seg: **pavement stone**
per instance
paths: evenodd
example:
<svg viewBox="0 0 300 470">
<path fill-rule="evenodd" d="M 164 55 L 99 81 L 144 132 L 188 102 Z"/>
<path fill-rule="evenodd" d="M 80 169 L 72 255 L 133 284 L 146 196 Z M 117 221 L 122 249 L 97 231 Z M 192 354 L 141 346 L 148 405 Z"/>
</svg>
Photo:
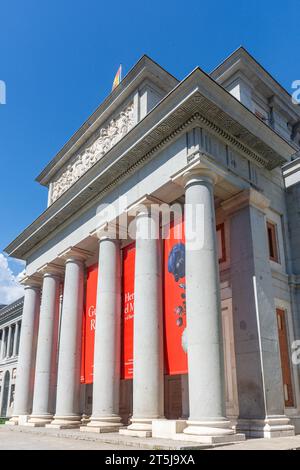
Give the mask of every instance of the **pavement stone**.
<svg viewBox="0 0 300 470">
<path fill-rule="evenodd" d="M 268 439 L 249 439 L 241 443 L 222 445 L 201 445 L 198 443 L 184 442 L 165 439 L 141 438 L 121 435 L 118 433 L 108 433 L 104 434 L 92 433 L 85 433 L 75 429 L 65 430 L 61 430 L 41 428 L 29 428 L 25 426 L 14 426 L 0 425 L 0 450 L 15 450 L 19 449 L 44 450 L 128 450 L 126 451 L 147 449 L 152 450 L 269 450 L 300 450 L 300 435 L 289 437 L 283 437 Z"/>
</svg>

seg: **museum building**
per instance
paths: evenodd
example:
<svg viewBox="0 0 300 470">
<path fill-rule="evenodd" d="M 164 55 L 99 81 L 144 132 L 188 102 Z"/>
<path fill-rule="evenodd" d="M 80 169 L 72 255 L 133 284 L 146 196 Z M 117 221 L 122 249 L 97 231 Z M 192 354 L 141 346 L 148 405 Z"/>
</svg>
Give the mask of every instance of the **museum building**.
<svg viewBox="0 0 300 470">
<path fill-rule="evenodd" d="M 23 297 L 8 305 L 0 306 L 0 418 L 6 418 L 12 416 L 14 406 L 15 388 L 16 377 L 18 358 L 21 327 L 22 322 L 21 321 L 23 306 Z"/>
<path fill-rule="evenodd" d="M 181 82 L 148 57 L 143 56 L 112 92 L 63 147 L 36 179 L 49 190 L 48 208 L 5 249 L 8 255 L 26 261 L 25 291 L 14 409 L 9 424 L 58 428 L 79 428 L 84 432 L 116 432 L 136 436 L 149 436 L 206 442 L 240 441 L 245 436 L 267 437 L 292 435 L 300 431 L 300 396 L 297 340 L 300 336 L 300 107 L 280 84 L 243 48 L 239 48 L 208 75 L 197 67 Z"/>
</svg>

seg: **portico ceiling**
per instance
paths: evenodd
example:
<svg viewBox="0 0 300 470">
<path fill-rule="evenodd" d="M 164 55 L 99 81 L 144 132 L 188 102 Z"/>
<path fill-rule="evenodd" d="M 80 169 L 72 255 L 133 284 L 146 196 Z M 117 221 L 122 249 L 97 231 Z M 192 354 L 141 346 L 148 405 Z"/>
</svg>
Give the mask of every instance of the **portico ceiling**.
<svg viewBox="0 0 300 470">
<path fill-rule="evenodd" d="M 260 120 L 256 116 L 205 73 L 197 67 L 186 79 L 181 82 L 143 119 L 75 183 L 50 206 L 5 249 L 8 255 L 25 260 L 28 253 L 81 209 L 97 197 L 98 201 L 113 188 L 156 155 L 158 151 L 191 126 L 203 126 L 215 133 L 237 148 L 249 158 L 270 170 L 288 161 L 296 149 Z"/>
</svg>

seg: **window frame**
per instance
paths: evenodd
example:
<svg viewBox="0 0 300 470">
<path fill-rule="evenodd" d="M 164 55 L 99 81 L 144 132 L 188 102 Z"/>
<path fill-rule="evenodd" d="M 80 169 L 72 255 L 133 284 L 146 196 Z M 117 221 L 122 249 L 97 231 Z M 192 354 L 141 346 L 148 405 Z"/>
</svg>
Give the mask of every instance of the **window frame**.
<svg viewBox="0 0 300 470">
<path fill-rule="evenodd" d="M 278 236 L 277 225 L 274 221 L 267 220 L 266 224 L 269 254 L 269 259 L 274 262 L 280 264 L 280 253 L 279 249 Z"/>
</svg>

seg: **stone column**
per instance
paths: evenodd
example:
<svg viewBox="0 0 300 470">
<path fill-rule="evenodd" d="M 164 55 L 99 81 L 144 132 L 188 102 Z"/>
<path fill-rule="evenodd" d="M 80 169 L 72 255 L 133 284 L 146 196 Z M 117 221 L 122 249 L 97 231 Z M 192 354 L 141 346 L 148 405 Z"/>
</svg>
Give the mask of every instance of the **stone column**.
<svg viewBox="0 0 300 470">
<path fill-rule="evenodd" d="M 17 355 L 19 355 L 19 354 L 20 338 L 22 325 L 22 321 L 21 320 L 18 322 L 19 328 L 18 336 L 17 349 Z"/>
<path fill-rule="evenodd" d="M 4 334 L 4 339 L 3 350 L 3 354 L 2 359 L 5 359 L 6 358 L 7 350 L 7 345 L 8 333 L 8 329 L 6 326 L 3 330 Z"/>
<path fill-rule="evenodd" d="M 134 356 L 133 379 L 133 416 L 131 420 L 132 424 L 126 429 L 121 429 L 119 433 L 144 437 L 152 436 L 152 420 L 163 418 L 163 383 L 164 379 L 163 368 L 163 333 L 162 310 L 162 276 L 161 241 L 159 237 L 159 220 L 156 214 L 150 213 L 150 208 L 145 207 L 139 210 L 136 220 L 136 242 L 135 275 L 134 324 Z"/>
<path fill-rule="evenodd" d="M 42 426 L 52 421 L 54 410 L 54 401 L 56 381 L 56 360 L 58 332 L 59 294 L 61 278 L 60 274 L 62 270 L 61 267 L 53 264 L 48 264 L 39 271 L 43 274 L 42 303 L 41 303 L 39 327 L 36 360 L 35 379 L 34 389 L 33 406 L 32 414 L 27 425 L 30 426 Z"/>
<path fill-rule="evenodd" d="M 83 311 L 84 273 L 84 260 L 87 255 L 86 251 L 75 248 L 71 248 L 59 256 L 65 260 L 65 273 L 63 303 L 61 318 L 61 328 L 59 349 L 58 366 L 56 409 L 54 420 L 46 427 L 59 428 L 70 428 L 80 426 L 80 381 L 81 347 L 82 321 Z"/>
<path fill-rule="evenodd" d="M 13 348 L 13 356 L 16 357 L 17 355 L 17 347 L 19 331 L 19 322 L 16 322 L 15 327 L 14 341 Z"/>
<path fill-rule="evenodd" d="M 230 248 L 233 320 L 235 343 L 237 383 L 239 406 L 239 418 L 237 428 L 252 437 L 273 437 L 293 435 L 295 430 L 284 413 L 284 398 L 276 313 L 272 277 L 267 240 L 266 219 L 265 212 L 270 202 L 260 193 L 253 189 L 242 192 L 221 204 L 230 219 Z"/>
<path fill-rule="evenodd" d="M 4 328 L 0 331 L 2 331 L 2 338 L 1 342 L 0 355 L 0 360 L 3 359 L 4 354 L 5 338 L 5 328 Z"/>
<path fill-rule="evenodd" d="M 192 439 L 210 443 L 217 442 L 233 441 L 242 438 L 234 433 L 229 421 L 225 416 L 225 385 L 223 355 L 219 271 L 216 238 L 216 230 L 214 200 L 214 190 L 215 174 L 209 169 L 200 169 L 195 171 L 188 172 L 185 176 L 185 225 L 186 247 L 186 301 L 187 323 L 188 354 L 189 394 L 189 407 L 190 413 L 184 433 Z"/>
<path fill-rule="evenodd" d="M 13 415 L 7 424 L 24 424 L 27 420 L 28 416 L 31 412 L 33 393 L 33 387 L 35 363 L 36 342 L 40 307 L 40 294 L 39 279 L 33 276 L 24 279 L 22 283 L 25 284 L 24 304 L 23 309 L 22 324 L 16 382 L 16 391 Z"/>
<path fill-rule="evenodd" d="M 121 427 L 119 413 L 120 358 L 120 333 L 121 311 L 121 283 L 120 260 L 120 250 L 119 241 L 107 237 L 100 238 L 99 249 L 99 267 L 96 312 L 96 325 L 95 338 L 94 361 L 93 404 L 91 421 L 87 425 L 80 429 L 84 431 L 101 432 L 109 432 L 116 431 Z"/>
<path fill-rule="evenodd" d="M 11 343 L 12 333 L 12 325 L 9 325 L 8 328 L 8 336 L 6 352 L 6 358 L 9 358 L 10 356 Z"/>
</svg>

